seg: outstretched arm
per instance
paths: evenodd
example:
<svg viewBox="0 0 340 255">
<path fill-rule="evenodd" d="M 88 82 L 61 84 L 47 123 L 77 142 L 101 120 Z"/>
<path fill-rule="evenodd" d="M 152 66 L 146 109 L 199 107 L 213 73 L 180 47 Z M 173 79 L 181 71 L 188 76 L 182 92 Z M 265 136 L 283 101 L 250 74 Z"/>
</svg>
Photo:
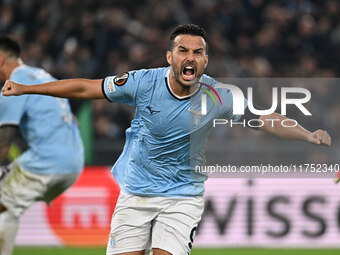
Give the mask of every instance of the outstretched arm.
<svg viewBox="0 0 340 255">
<path fill-rule="evenodd" d="M 71 79 L 67 80 L 60 80 L 37 85 L 24 85 L 7 80 L 2 90 L 2 94 L 5 96 L 9 96 L 13 95 L 17 96 L 25 94 L 39 94 L 59 97 L 63 98 L 82 99 L 101 99 L 105 97 L 102 91 L 101 85 L 102 81 L 101 79 L 96 80 L 80 79 Z"/>
<path fill-rule="evenodd" d="M 275 135 L 279 137 L 287 139 L 300 140 L 308 142 L 316 145 L 320 145 L 331 146 L 331 138 L 327 132 L 323 130 L 318 130 L 314 132 L 311 132 L 299 125 L 297 125 L 294 127 L 285 127 L 281 125 L 282 121 L 288 118 L 276 113 L 272 113 L 274 114 L 260 116 L 259 119 L 263 121 L 264 125 L 259 129 Z M 276 121 L 271 121 L 274 119 Z"/>
</svg>

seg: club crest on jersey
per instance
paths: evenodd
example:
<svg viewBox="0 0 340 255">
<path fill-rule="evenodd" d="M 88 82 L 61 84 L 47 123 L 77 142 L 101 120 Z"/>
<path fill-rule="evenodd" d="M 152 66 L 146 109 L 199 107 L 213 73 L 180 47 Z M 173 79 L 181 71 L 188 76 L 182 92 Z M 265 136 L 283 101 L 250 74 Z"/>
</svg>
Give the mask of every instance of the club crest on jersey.
<svg viewBox="0 0 340 255">
<path fill-rule="evenodd" d="M 125 72 L 126 73 L 123 73 L 119 75 L 114 78 L 114 83 L 115 85 L 120 86 L 124 85 L 127 81 L 129 76 L 129 73 Z"/>
<path fill-rule="evenodd" d="M 110 77 L 108 80 L 107 85 L 109 93 L 111 93 L 115 91 L 116 90 L 114 84 L 113 77 Z"/>
<path fill-rule="evenodd" d="M 194 110 L 189 110 L 191 109 L 187 110 L 191 113 L 192 113 L 192 121 L 195 126 L 199 125 L 201 122 L 201 114 L 198 112 Z"/>
</svg>

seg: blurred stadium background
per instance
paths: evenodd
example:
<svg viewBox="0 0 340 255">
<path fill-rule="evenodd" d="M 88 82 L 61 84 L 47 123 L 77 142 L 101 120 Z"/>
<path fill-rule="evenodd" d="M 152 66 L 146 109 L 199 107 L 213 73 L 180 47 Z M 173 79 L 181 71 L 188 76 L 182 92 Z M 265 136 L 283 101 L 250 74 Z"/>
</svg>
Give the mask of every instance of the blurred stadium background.
<svg viewBox="0 0 340 255">
<path fill-rule="evenodd" d="M 0 34 L 10 34 L 19 40 L 23 48 L 22 57 L 26 64 L 42 67 L 59 79 L 77 78 L 100 78 L 134 69 L 166 66 L 165 52 L 170 34 L 175 26 L 182 23 L 195 23 L 205 28 L 208 34 L 209 50 L 209 64 L 206 73 L 213 77 L 230 78 L 255 78 L 294 77 L 336 79 L 340 73 L 340 1 L 286 0 L 277 1 L 261 0 L 171 0 L 167 1 L 79 0 L 0 0 Z M 195 240 L 195 248 L 192 254 L 338 254 L 340 231 L 340 200 L 337 195 L 339 188 L 333 185 L 330 179 L 245 179 L 222 179 L 212 178 L 207 183 L 206 210 Z M 79 119 L 83 138 L 86 148 L 86 169 L 79 182 L 49 207 L 38 203 L 25 214 L 17 241 L 18 246 L 13 254 L 103 254 L 115 200 L 119 191 L 108 169 L 119 156 L 125 140 L 124 131 L 129 126 L 134 110 L 127 106 L 118 104 L 112 105 L 104 100 L 82 101 L 72 100 L 72 109 Z M 340 86 L 333 85 L 314 87 L 313 102 L 317 115 L 305 122 L 309 129 L 323 128 L 328 130 L 334 140 L 332 148 L 317 149 L 313 147 L 279 140 L 253 131 L 238 129 L 231 132 L 220 129 L 213 133 L 207 146 L 208 158 L 216 154 L 215 148 L 225 147 L 224 159 L 235 164 L 252 164 L 264 159 L 274 164 L 290 162 L 305 163 L 319 162 L 326 163 L 339 163 L 340 105 L 338 98 Z M 8 162 L 16 157 L 25 146 L 19 139 L 12 147 Z M 261 87 L 259 100 L 269 97 L 267 89 Z M 228 146 L 215 146 L 223 139 L 228 139 Z M 285 250 L 289 248 L 303 248 L 303 250 Z M 83 248 L 88 246 L 101 247 L 97 249 Z M 260 247 L 255 250 L 244 247 Z"/>
</svg>

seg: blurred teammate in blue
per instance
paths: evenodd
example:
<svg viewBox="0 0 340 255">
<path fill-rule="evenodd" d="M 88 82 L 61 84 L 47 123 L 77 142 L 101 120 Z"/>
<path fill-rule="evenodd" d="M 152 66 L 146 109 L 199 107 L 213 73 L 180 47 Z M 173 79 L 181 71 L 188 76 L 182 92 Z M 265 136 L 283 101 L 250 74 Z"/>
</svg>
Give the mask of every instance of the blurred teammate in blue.
<svg viewBox="0 0 340 255">
<path fill-rule="evenodd" d="M 83 146 L 78 128 L 72 114 L 67 100 L 48 96 L 34 95 L 27 95 L 20 97 L 5 97 L 0 95 L 0 164 L 6 157 L 12 140 L 18 127 L 29 148 L 8 166 L 1 168 L 0 176 L 1 180 L 0 193 L 0 255 L 11 255 L 14 245 L 15 239 L 19 226 L 19 217 L 36 201 L 44 201 L 49 203 L 73 184 L 77 179 L 83 168 Z M 7 80 L 23 83 L 28 85 L 47 82 L 56 80 L 44 70 L 24 65 L 19 57 L 20 51 L 19 44 L 8 36 L 0 36 L 0 82 Z"/>
<path fill-rule="evenodd" d="M 205 30 L 195 25 L 188 24 L 178 26 L 171 35 L 166 57 L 170 67 L 126 72 L 116 76 L 111 76 L 101 80 L 72 79 L 33 86 L 26 86 L 8 81 L 2 91 L 4 95 L 43 94 L 69 98 L 90 98 L 97 99 L 106 98 L 111 102 L 122 102 L 136 106 L 135 117 L 126 133 L 127 140 L 122 154 L 111 170 L 122 189 L 112 218 L 111 229 L 106 254 L 142 255 L 152 248 L 154 255 L 186 255 L 190 254 L 194 236 L 204 208 L 203 200 L 204 182 L 207 178 L 206 174 L 195 171 L 195 166 L 205 165 L 204 146 L 212 127 L 212 120 L 219 117 L 239 122 L 241 116 L 233 114 L 233 100 L 232 93 L 225 89 L 214 88 L 217 82 L 203 73 L 208 63 L 208 50 Z M 326 131 L 319 130 L 312 133 L 298 125 L 293 128 L 271 127 L 271 121 L 262 121 L 265 123 L 260 129 L 284 138 L 301 140 L 320 145 L 330 145 L 331 140 Z M 201 114 L 201 97 L 216 90 L 224 104 L 216 106 L 211 100 L 206 103 L 206 114 Z M 273 119 L 285 119 L 284 116 L 275 113 L 264 116 L 257 116 L 258 120 Z M 241 118 L 256 118 L 250 114 L 245 99 L 244 103 L 245 113 Z"/>
</svg>

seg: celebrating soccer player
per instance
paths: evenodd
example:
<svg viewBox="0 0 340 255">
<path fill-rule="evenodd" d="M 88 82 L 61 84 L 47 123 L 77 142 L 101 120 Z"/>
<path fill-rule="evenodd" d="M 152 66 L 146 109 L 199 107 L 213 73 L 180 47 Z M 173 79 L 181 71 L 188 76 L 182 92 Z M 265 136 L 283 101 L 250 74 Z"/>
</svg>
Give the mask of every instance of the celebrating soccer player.
<svg viewBox="0 0 340 255">
<path fill-rule="evenodd" d="M 212 120 L 218 117 L 239 122 L 241 116 L 233 114 L 233 96 L 227 90 L 216 87 L 217 81 L 203 73 L 208 63 L 208 45 L 205 31 L 196 25 L 186 24 L 177 27 L 171 35 L 166 57 L 170 67 L 133 71 L 97 80 L 75 79 L 50 82 L 34 86 L 25 86 L 8 80 L 2 91 L 4 95 L 41 94 L 67 98 L 92 99 L 106 98 L 111 102 L 123 102 L 137 107 L 135 117 L 126 133 L 127 138 L 123 153 L 113 167 L 112 171 L 120 186 L 121 191 L 113 217 L 107 250 L 107 254 L 119 254 L 140 255 L 152 248 L 154 255 L 186 255 L 190 253 L 195 232 L 203 211 L 204 182 L 207 178 L 206 174 L 193 172 L 193 165 L 204 165 L 204 145 L 212 127 Z M 270 124 L 266 119 L 286 119 L 284 116 L 274 113 L 269 115 L 256 117 L 265 123 L 260 129 L 284 138 L 301 140 L 320 145 L 331 145 L 331 139 L 327 132 L 322 130 L 310 132 L 298 125 L 290 129 Z M 210 91 L 215 90 L 219 95 L 223 104 L 219 107 L 214 107 L 214 102 L 208 101 L 206 107 L 208 114 L 200 116 L 199 110 L 202 95 Z M 241 118 L 255 118 L 249 112 L 246 99 L 243 106 L 246 114 Z M 194 116 L 199 115 L 199 122 Z"/>
</svg>

